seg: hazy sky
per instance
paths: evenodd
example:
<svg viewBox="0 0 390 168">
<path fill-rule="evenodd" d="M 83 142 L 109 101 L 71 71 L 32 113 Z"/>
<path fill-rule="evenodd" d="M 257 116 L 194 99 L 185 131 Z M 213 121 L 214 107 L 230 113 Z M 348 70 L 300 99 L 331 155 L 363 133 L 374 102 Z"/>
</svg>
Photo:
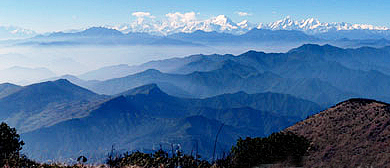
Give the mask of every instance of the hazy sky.
<svg viewBox="0 0 390 168">
<path fill-rule="evenodd" d="M 390 23 L 387 18 L 390 18 L 390 2 L 385 0 L 277 0 L 175 0 L 73 0 L 0 0 L 0 26 L 9 25 L 21 27 L 34 30 L 40 33 L 50 31 L 55 31 L 71 29 L 78 29 L 92 26 L 115 25 L 129 23 L 136 18 L 130 14 L 137 11 L 148 12 L 157 17 L 163 17 L 168 13 L 179 12 L 183 13 L 188 12 L 197 12 L 199 19 L 204 19 L 221 14 L 226 15 L 236 22 L 246 19 L 254 23 L 262 22 L 266 23 L 290 16 L 294 19 L 317 18 L 322 22 L 337 22 L 364 23 L 390 27 Z M 239 16 L 238 12 L 248 13 L 250 15 L 244 16 Z"/>
</svg>

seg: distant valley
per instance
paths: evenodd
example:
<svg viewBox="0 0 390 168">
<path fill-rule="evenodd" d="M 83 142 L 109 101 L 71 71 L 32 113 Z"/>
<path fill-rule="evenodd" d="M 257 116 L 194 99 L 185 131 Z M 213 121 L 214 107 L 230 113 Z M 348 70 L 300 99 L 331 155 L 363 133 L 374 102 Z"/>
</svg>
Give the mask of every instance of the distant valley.
<svg viewBox="0 0 390 168">
<path fill-rule="evenodd" d="M 230 150 L 233 144 L 241 137 L 264 137 L 276 132 L 289 130 L 306 137 L 325 148 L 327 144 L 307 134 L 318 130 L 311 125 L 321 116 L 344 106 L 357 106 L 361 108 L 370 108 L 363 105 L 374 103 L 367 99 L 373 99 L 384 102 L 390 102 L 390 56 L 388 30 L 369 29 L 333 30 L 324 32 L 319 30 L 298 28 L 304 24 L 285 19 L 285 24 L 293 27 L 281 28 L 282 23 L 265 25 L 238 33 L 197 30 L 189 32 L 175 32 L 159 35 L 142 32 L 125 32 L 105 27 L 93 27 L 77 32 L 59 32 L 36 36 L 26 39 L 3 41 L 7 46 L 32 48 L 46 52 L 51 49 L 74 49 L 76 58 L 79 51 L 89 53 L 90 46 L 109 51 L 106 56 L 114 60 L 109 65 L 81 73 L 60 75 L 48 68 L 39 68 L 16 66 L 0 70 L 0 77 L 15 79 L 0 85 L 0 119 L 18 130 L 26 144 L 22 152 L 32 159 L 44 162 L 51 160 L 66 162 L 81 155 L 88 157 L 91 162 L 101 163 L 114 145 L 117 152 L 138 151 L 149 153 L 161 148 L 168 151 L 173 148 L 188 153 L 195 151 L 208 160 L 213 156 L 214 141 L 219 128 L 222 128 L 215 147 L 219 157 Z M 167 47 L 180 50 L 203 48 L 218 54 L 195 54 L 165 59 L 156 59 L 141 64 L 113 63 L 124 56 L 111 54 L 109 49 L 119 46 L 132 49 L 146 46 L 163 50 Z M 91 57 L 72 59 L 60 59 L 65 66 L 61 67 L 53 61 L 47 64 L 60 69 L 84 66 L 77 61 L 82 60 L 87 62 L 101 57 L 92 55 Z M 279 51 L 281 46 L 288 50 L 282 52 L 269 52 L 257 51 L 256 48 L 263 45 L 270 48 L 274 46 Z M 225 52 L 224 48 L 243 50 L 243 46 L 254 49 L 237 54 Z M 375 34 L 374 38 L 350 38 L 354 33 L 362 31 L 362 37 Z M 318 151 L 312 152 L 308 159 L 317 159 L 324 156 Z M 2 55 L 1 59 L 8 60 L 15 55 Z M 313 20 L 310 24 L 324 25 Z M 328 160 L 339 158 L 327 155 Z M 313 160 L 308 160 L 305 164 L 311 165 Z M 379 102 L 378 107 L 388 107 Z M 329 127 L 319 125 L 321 130 Z M 25 61 L 24 55 L 18 58 Z"/>
</svg>

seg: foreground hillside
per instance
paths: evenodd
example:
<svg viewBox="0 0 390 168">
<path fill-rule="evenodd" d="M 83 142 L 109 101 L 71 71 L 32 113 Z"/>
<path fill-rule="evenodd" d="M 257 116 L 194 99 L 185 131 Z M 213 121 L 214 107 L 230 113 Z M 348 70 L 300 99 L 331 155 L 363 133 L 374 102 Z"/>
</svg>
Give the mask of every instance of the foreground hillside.
<svg viewBox="0 0 390 168">
<path fill-rule="evenodd" d="M 389 155 L 390 151 L 390 105 L 388 104 L 372 100 L 362 99 L 352 99 L 340 103 L 293 126 L 285 130 L 290 131 L 305 137 L 311 142 L 312 146 L 303 166 L 307 167 L 390 167 Z"/>
</svg>

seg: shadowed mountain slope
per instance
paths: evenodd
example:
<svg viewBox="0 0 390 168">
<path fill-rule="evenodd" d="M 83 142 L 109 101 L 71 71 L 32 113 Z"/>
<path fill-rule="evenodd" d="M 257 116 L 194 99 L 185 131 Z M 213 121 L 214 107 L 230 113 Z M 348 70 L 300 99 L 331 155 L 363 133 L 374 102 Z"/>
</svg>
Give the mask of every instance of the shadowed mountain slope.
<svg viewBox="0 0 390 168">
<path fill-rule="evenodd" d="M 317 111 L 321 108 L 314 103 L 290 96 L 270 93 L 250 95 L 243 93 L 219 96 L 207 99 L 187 99 L 170 96 L 159 89 L 156 84 L 150 84 L 126 92 L 121 95 L 101 104 L 85 117 L 68 120 L 48 127 L 35 130 L 21 135 L 27 145 L 24 149 L 25 153 L 37 159 L 42 160 L 53 158 L 60 159 L 74 157 L 81 154 L 100 161 L 111 148 L 113 143 L 119 150 L 133 150 L 152 151 L 162 145 L 164 149 L 170 149 L 172 144 L 179 144 L 182 150 L 189 153 L 198 144 L 199 154 L 207 158 L 211 157 L 215 135 L 221 125 L 225 125 L 219 139 L 217 149 L 218 154 L 228 151 L 237 138 L 249 136 L 264 136 L 283 129 L 301 119 L 295 115 L 310 114 L 312 109 Z M 286 101 L 279 106 L 276 102 Z M 247 101 L 239 100 L 244 96 Z M 270 108 L 268 103 L 276 105 Z"/>
<path fill-rule="evenodd" d="M 231 94 L 225 94 L 203 99 L 197 102 L 202 105 L 194 105 L 197 106 L 203 106 L 213 108 L 224 108 L 222 107 L 231 108 L 235 108 L 250 107 L 254 109 L 265 111 L 273 112 L 278 114 L 282 116 L 292 116 L 299 117 L 303 118 L 317 112 L 321 109 L 318 105 L 312 102 L 302 99 L 297 99 L 290 95 L 274 93 L 270 92 L 253 94 L 248 94 L 244 92 L 239 92 Z"/>
<path fill-rule="evenodd" d="M 89 111 L 96 102 L 102 101 L 105 97 L 96 94 L 88 90 L 75 85 L 64 79 L 40 83 L 26 86 L 11 94 L 0 99 L 0 119 L 6 121 L 11 125 L 15 127 L 21 132 L 30 131 L 41 127 L 50 125 L 70 118 L 83 116 L 87 115 L 86 111 Z"/>
</svg>

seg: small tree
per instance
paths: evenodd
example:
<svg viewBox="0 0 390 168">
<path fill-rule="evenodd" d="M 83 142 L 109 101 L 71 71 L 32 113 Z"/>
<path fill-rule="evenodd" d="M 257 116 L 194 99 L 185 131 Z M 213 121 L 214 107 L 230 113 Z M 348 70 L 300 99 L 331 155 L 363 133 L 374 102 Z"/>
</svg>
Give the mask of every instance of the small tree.
<svg viewBox="0 0 390 168">
<path fill-rule="evenodd" d="M 310 143 L 307 139 L 303 137 L 290 132 L 280 132 L 278 133 L 274 133 L 267 137 L 261 138 L 253 138 L 239 139 L 236 144 L 231 151 L 232 159 L 234 166 L 232 167 L 249 167 L 258 166 L 263 164 L 286 163 L 295 166 L 301 166 L 303 157 L 306 153 L 310 145 Z"/>
<path fill-rule="evenodd" d="M 15 128 L 10 128 L 6 123 L 2 122 L 0 125 L 0 166 L 4 166 L 4 165 L 12 160 L 19 159 L 20 154 L 19 153 L 19 152 L 24 144 L 24 142 L 20 140 L 20 136 L 17 133 Z"/>
</svg>

